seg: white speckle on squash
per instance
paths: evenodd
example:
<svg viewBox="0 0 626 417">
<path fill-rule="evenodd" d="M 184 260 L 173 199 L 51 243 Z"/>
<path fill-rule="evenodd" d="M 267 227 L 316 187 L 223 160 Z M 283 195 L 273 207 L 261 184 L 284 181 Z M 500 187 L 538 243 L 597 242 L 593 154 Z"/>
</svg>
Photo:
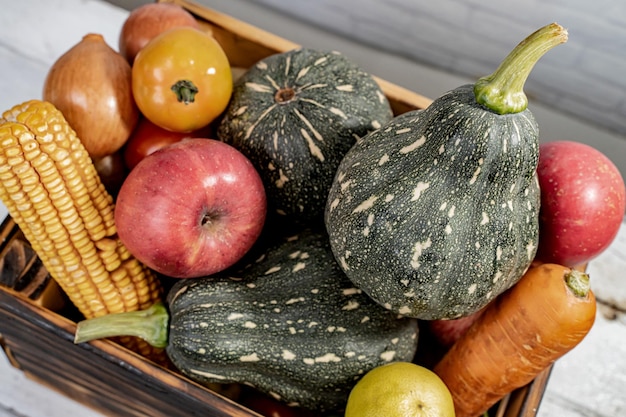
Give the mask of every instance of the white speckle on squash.
<svg viewBox="0 0 626 417">
<path fill-rule="evenodd" d="M 304 269 L 306 266 L 307 265 L 303 262 L 299 262 L 292 268 L 292 272 L 294 273 Z"/>
<path fill-rule="evenodd" d="M 346 260 L 346 257 L 341 257 L 340 259 L 340 263 L 343 270 L 346 271 L 350 269 L 348 264 Z"/>
<path fill-rule="evenodd" d="M 362 323 L 362 324 L 370 321 L 370 317 L 369 316 L 365 316 L 361 319 L 360 323 Z"/>
<path fill-rule="evenodd" d="M 325 158 L 319 147 L 314 143 L 311 137 L 305 129 L 301 129 L 301 134 L 305 139 L 309 148 L 309 152 L 312 153 L 310 154 L 320 160 L 321 162 L 325 162 Z"/>
<path fill-rule="evenodd" d="M 476 181 L 481 171 L 481 167 L 479 165 L 475 171 L 473 174 L 473 175 L 469 182 L 470 185 L 473 185 Z"/>
<path fill-rule="evenodd" d="M 380 358 L 384 361 L 389 362 L 393 360 L 396 355 L 396 351 L 385 351 L 380 354 Z"/>
<path fill-rule="evenodd" d="M 283 188 L 284 184 L 288 181 L 289 181 L 289 178 L 287 177 L 282 169 L 279 169 L 279 177 L 275 182 L 276 187 L 279 188 Z"/>
<path fill-rule="evenodd" d="M 296 334 L 297 332 L 295 328 L 293 327 L 289 327 L 288 329 L 290 334 Z"/>
<path fill-rule="evenodd" d="M 342 110 L 335 107 L 331 107 L 329 110 L 331 113 L 336 115 L 340 117 L 345 120 L 347 117 L 345 113 Z"/>
<path fill-rule="evenodd" d="M 296 297 L 298 298 L 293 298 L 286 301 L 285 304 L 289 305 L 294 304 L 300 302 L 304 302 L 305 300 L 305 298 L 303 297 Z"/>
<path fill-rule="evenodd" d="M 426 141 L 426 137 L 425 136 L 421 136 L 421 137 L 412 143 L 402 148 L 398 151 L 402 154 L 406 154 L 411 152 L 417 149 L 423 145 Z M 403 129 L 398 131 L 395 133 L 400 133 L 400 132 L 404 133 L 404 131 L 410 131 L 410 129 Z"/>
<path fill-rule="evenodd" d="M 326 56 L 322 56 L 315 61 L 314 64 L 316 66 L 323 64 L 328 60 L 328 57 Z M 337 51 L 332 51 L 332 54 L 337 55 L 342 55 Z"/>
<path fill-rule="evenodd" d="M 201 347 L 197 350 L 197 353 L 202 355 L 206 354 L 206 349 Z"/>
<path fill-rule="evenodd" d="M 343 193 L 348 187 L 350 187 L 352 184 L 352 180 L 347 180 L 349 181 L 341 182 L 340 183 L 340 188 Z"/>
<path fill-rule="evenodd" d="M 334 326 L 328 326 L 326 330 L 327 332 L 332 333 L 336 330 L 336 327 Z"/>
<path fill-rule="evenodd" d="M 301 251 L 297 250 L 298 251 L 292 252 L 293 253 L 289 254 L 289 258 L 291 259 L 295 259 L 300 255 Z"/>
<path fill-rule="evenodd" d="M 448 212 L 448 217 L 452 218 L 453 216 L 454 218 L 455 212 L 455 206 L 454 206 L 450 207 L 450 208 Z"/>
<path fill-rule="evenodd" d="M 245 355 L 240 357 L 239 360 L 242 362 L 257 362 L 261 360 L 256 352 L 249 355 Z"/>
<path fill-rule="evenodd" d="M 411 128 L 407 127 L 407 128 L 398 129 L 395 133 L 399 135 L 402 134 L 406 133 L 411 132 Z"/>
<path fill-rule="evenodd" d="M 227 320 L 234 320 L 239 319 L 244 317 L 244 315 L 240 313 L 231 313 L 227 318 Z"/>
<path fill-rule="evenodd" d="M 482 212 L 482 218 L 480 224 L 480 225 L 484 225 L 488 224 L 490 220 L 488 214 L 486 212 Z"/>
<path fill-rule="evenodd" d="M 370 209 L 372 207 L 379 197 L 374 195 L 375 196 L 371 196 L 356 207 L 352 212 L 354 214 Z"/>
<path fill-rule="evenodd" d="M 378 98 L 380 103 L 382 103 L 386 101 L 386 97 L 382 91 L 376 91 L 376 94 Z"/>
<path fill-rule="evenodd" d="M 349 296 L 359 294 L 362 292 L 359 288 L 353 287 L 351 288 L 347 288 L 342 290 L 342 294 L 346 296 Z"/>
<path fill-rule="evenodd" d="M 350 311 L 358 309 L 360 305 L 359 304 L 357 301 L 351 300 L 342 307 L 342 310 L 346 311 Z"/>
<path fill-rule="evenodd" d="M 197 325 L 201 328 L 208 328 L 209 326 L 210 325 L 206 322 L 201 322 Z"/>
<path fill-rule="evenodd" d="M 379 121 L 375 120 L 374 119 L 371 123 L 371 125 L 375 130 L 380 129 L 382 125 L 381 124 Z"/>
<path fill-rule="evenodd" d="M 448 235 L 450 235 L 452 232 L 452 227 L 448 224 L 447 224 L 444 230 L 444 232 Z"/>
<path fill-rule="evenodd" d="M 396 344 L 399 342 L 399 338 L 393 338 L 392 340 L 391 338 L 391 343 L 395 345 Z"/>
<path fill-rule="evenodd" d="M 267 270 L 264 274 L 264 275 L 268 275 L 277 272 L 281 270 L 281 266 L 279 265 L 277 265 Z"/>
<path fill-rule="evenodd" d="M 308 67 L 303 67 L 298 73 L 296 77 L 296 81 L 297 80 L 302 77 L 306 75 L 308 72 L 310 68 L 310 66 L 306 66 Z"/>
<path fill-rule="evenodd" d="M 204 371 L 192 368 L 193 369 L 189 369 L 189 372 L 198 375 L 208 378 L 213 379 L 220 380 L 224 380 L 228 379 L 227 377 L 209 372 Z"/>
<path fill-rule="evenodd" d="M 416 186 L 413 191 L 413 195 L 412 196 L 411 201 L 415 201 L 419 199 L 421 195 L 422 192 L 429 188 L 430 184 L 429 183 L 421 182 L 420 180 Z"/>
<path fill-rule="evenodd" d="M 296 355 L 292 352 L 288 350 L 284 349 L 286 350 L 283 350 L 281 356 L 283 360 L 294 360 L 296 357 Z"/>
<path fill-rule="evenodd" d="M 378 165 L 381 166 L 383 165 L 390 160 L 389 155 L 385 153 L 386 154 L 382 155 L 378 162 Z"/>
<path fill-rule="evenodd" d="M 441 145 L 439 149 L 438 148 L 438 152 L 439 154 L 443 154 L 445 152 L 445 148 L 444 145 Z"/>
<path fill-rule="evenodd" d="M 311 292 L 313 294 L 318 294 L 320 290 L 316 288 L 317 289 L 312 289 Z"/>
<path fill-rule="evenodd" d="M 412 309 L 408 306 L 404 305 L 406 306 L 402 306 L 398 309 L 398 313 L 401 315 L 409 315 L 412 313 Z"/>
<path fill-rule="evenodd" d="M 350 84 L 344 84 L 346 85 L 341 85 L 334 87 L 338 90 L 344 92 L 353 92 L 354 90 L 354 86 Z"/>
<path fill-rule="evenodd" d="M 407 292 L 403 293 L 404 297 L 407 298 L 413 298 L 417 295 L 416 294 L 414 290 L 415 289 L 411 289 Z"/>
<path fill-rule="evenodd" d="M 420 266 L 419 258 L 420 258 L 424 250 L 429 248 L 432 244 L 430 237 L 426 241 L 422 242 L 416 242 L 414 246 L 413 245 L 411 260 L 410 264 L 414 269 L 418 269 Z"/>
<path fill-rule="evenodd" d="M 315 362 L 318 363 L 341 362 L 341 358 L 336 355 L 337 354 L 331 353 L 326 353 L 325 355 L 321 356 L 315 358 Z"/>
<path fill-rule="evenodd" d="M 370 233 L 370 227 L 367 226 L 363 228 L 362 232 L 363 236 L 368 237 Z"/>
<path fill-rule="evenodd" d="M 320 324 L 318 323 L 313 321 L 309 323 L 308 326 L 310 328 L 314 327 Z"/>
<path fill-rule="evenodd" d="M 534 252 L 536 247 L 534 242 L 533 241 L 529 241 L 526 247 L 527 254 L 527 258 L 530 260 L 533 259 L 534 255 Z"/>
<path fill-rule="evenodd" d="M 257 327 L 257 324 L 253 322 L 249 321 L 247 321 L 244 323 L 244 327 L 247 328 L 253 329 Z"/>
<path fill-rule="evenodd" d="M 234 117 L 235 116 L 239 116 L 246 112 L 248 107 L 246 106 L 242 106 L 238 108 L 233 112 Z"/>
<path fill-rule="evenodd" d="M 308 259 L 310 255 L 309 254 L 308 252 L 304 252 L 300 255 L 300 259 Z"/>
<path fill-rule="evenodd" d="M 272 88 L 270 86 L 251 82 L 246 82 L 248 83 L 245 83 L 246 88 L 250 89 L 256 92 L 265 93 L 270 93 L 272 92 Z"/>
<path fill-rule="evenodd" d="M 389 202 L 393 200 L 394 199 L 394 195 L 392 194 L 387 194 L 384 199 L 385 202 Z"/>
<path fill-rule="evenodd" d="M 405 286 L 408 286 L 410 284 L 410 280 L 408 279 L 401 279 L 400 282 L 402 284 Z"/>
<path fill-rule="evenodd" d="M 496 260 L 499 261 L 501 260 L 501 255 L 502 257 L 503 252 L 502 248 L 499 246 L 497 246 L 496 251 Z"/>
<path fill-rule="evenodd" d="M 468 289 L 468 294 L 473 294 L 476 290 L 477 289 L 477 285 L 478 284 L 474 283 L 470 285 Z"/>
<path fill-rule="evenodd" d="M 447 202 L 443 202 L 439 208 L 440 212 L 441 211 L 445 210 L 447 206 Z"/>
<path fill-rule="evenodd" d="M 481 246 L 479 241 L 476 241 L 475 244 L 476 249 L 480 249 Z"/>
<path fill-rule="evenodd" d="M 353 351 L 348 351 L 350 352 L 345 352 L 344 355 L 345 357 L 350 358 L 356 356 L 356 353 Z"/>
<path fill-rule="evenodd" d="M 367 359 L 367 356 L 365 355 L 360 355 L 356 358 L 359 360 L 363 360 Z"/>
<path fill-rule="evenodd" d="M 497 271 L 494 275 L 492 282 L 495 284 L 503 275 L 501 271 Z"/>
<path fill-rule="evenodd" d="M 268 67 L 266 62 L 262 60 L 257 62 L 256 67 L 261 70 L 266 70 Z"/>
<path fill-rule="evenodd" d="M 507 205 L 510 210 L 512 211 L 514 210 L 513 206 L 513 202 L 514 201 L 510 200 L 508 202 L 507 200 Z"/>
<path fill-rule="evenodd" d="M 338 205 L 340 201 L 338 198 L 336 198 L 331 202 L 330 207 L 330 211 L 333 211 Z"/>
</svg>

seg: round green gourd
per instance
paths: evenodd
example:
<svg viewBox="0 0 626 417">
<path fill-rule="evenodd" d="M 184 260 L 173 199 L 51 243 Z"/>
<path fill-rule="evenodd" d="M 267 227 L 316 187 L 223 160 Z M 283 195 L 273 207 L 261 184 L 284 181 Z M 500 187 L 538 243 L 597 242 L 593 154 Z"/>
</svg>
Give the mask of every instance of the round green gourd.
<svg viewBox="0 0 626 417">
<path fill-rule="evenodd" d="M 325 218 L 333 252 L 345 272 L 355 284 L 386 308 L 404 315 L 428 320 L 460 317 L 477 311 L 519 280 L 534 258 L 538 240 L 539 189 L 536 174 L 538 159 L 538 127 L 527 105 L 522 86 L 535 62 L 550 48 L 565 41 L 567 33 L 559 25 L 549 25 L 532 34 L 509 55 L 495 73 L 478 81 L 475 85 L 464 85 L 436 99 L 428 108 L 403 114 L 361 140 L 344 156 L 329 194 Z"/>
<path fill-rule="evenodd" d="M 191 379 L 204 383 L 244 383 L 289 404 L 320 411 L 337 409 L 344 406 L 350 391 L 360 377 L 374 367 L 394 361 L 412 361 L 417 348 L 418 328 L 416 320 L 401 317 L 381 307 L 354 286 L 340 269 L 331 252 L 326 233 L 306 231 L 268 248 L 257 261 L 223 276 L 176 281 L 168 294 L 169 328 L 165 309 L 147 319 L 144 312 L 121 313 L 79 323 L 76 337 L 79 342 L 103 336 L 102 330 L 110 330 L 105 336 L 121 335 L 107 321 L 119 317 L 135 317 L 118 323 L 123 334 L 141 336 L 157 346 L 165 346 L 169 357 L 177 368 Z"/>
<path fill-rule="evenodd" d="M 300 224 L 307 224 L 314 220 L 322 221 L 326 197 L 340 160 L 356 140 L 390 120 L 393 115 L 389 102 L 372 76 L 338 52 L 320 51 L 308 48 L 300 48 L 265 58 L 249 69 L 235 84 L 231 102 L 218 128 L 218 138 L 236 147 L 249 158 L 260 173 L 265 185 L 271 212 Z"/>
</svg>

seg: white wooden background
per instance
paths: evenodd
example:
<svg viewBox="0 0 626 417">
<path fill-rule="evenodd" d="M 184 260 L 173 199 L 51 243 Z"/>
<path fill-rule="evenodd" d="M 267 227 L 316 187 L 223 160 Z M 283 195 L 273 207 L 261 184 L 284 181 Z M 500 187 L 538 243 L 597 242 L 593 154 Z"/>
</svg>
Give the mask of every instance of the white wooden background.
<svg viewBox="0 0 626 417">
<path fill-rule="evenodd" d="M 623 223 L 617 239 L 607 252 L 593 262 L 589 270 L 601 307 L 596 323 L 589 336 L 573 351 L 556 363 L 539 413 L 539 417 L 623 417 L 626 412 L 626 317 L 606 306 L 604 302 L 626 308 L 626 223 Z M 128 12 L 101 0 L 21 0 L 10 2 L 3 1 L 0 22 L 0 112 L 24 100 L 40 97 L 46 71 L 55 59 L 90 32 L 101 33 L 110 45 L 116 49 L 119 30 Z M 465 80 L 439 73 L 378 51 L 371 50 L 310 27 L 306 27 L 252 3 L 232 0 L 199 0 L 203 3 L 299 42 L 322 47 L 331 46 L 355 57 L 375 73 L 391 81 L 406 85 L 418 80 L 431 91 L 417 90 L 432 97 L 437 91 L 454 87 Z M 51 390 L 25 378 L 21 372 L 11 367 L 5 357 L 0 353 L 0 417 L 65 417 L 69 416 L 96 417 L 101 415 Z M 573 130 L 587 136 L 605 137 L 605 132 L 597 131 L 580 122 L 535 106 L 537 117 L 543 129 L 556 137 L 561 134 L 566 135 Z M 616 148 L 616 152 L 626 152 L 626 148 Z M 405 74 L 410 74 L 411 81 L 406 81 Z"/>
</svg>

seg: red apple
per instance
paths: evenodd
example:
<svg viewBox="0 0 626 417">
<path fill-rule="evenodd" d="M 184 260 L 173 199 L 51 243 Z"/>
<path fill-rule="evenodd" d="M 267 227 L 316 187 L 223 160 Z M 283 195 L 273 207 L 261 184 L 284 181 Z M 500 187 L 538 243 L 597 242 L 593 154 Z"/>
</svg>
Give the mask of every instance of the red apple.
<svg viewBox="0 0 626 417">
<path fill-rule="evenodd" d="M 556 141 L 541 144 L 537 171 L 541 193 L 541 200 L 538 248 L 536 258 L 545 263 L 551 262 L 571 267 L 579 266 L 589 261 L 604 251 L 615 238 L 624 219 L 626 199 L 625 183 L 618 169 L 607 156 L 591 146 L 571 141 Z"/>
<path fill-rule="evenodd" d="M 129 174 L 120 188 L 115 207 L 115 220 L 120 240 L 136 258 L 159 273 L 176 278 L 192 278 L 214 274 L 231 266 L 247 253 L 261 233 L 266 215 L 266 195 L 260 176 L 247 158 L 232 146 L 216 140 L 194 138 L 181 141 L 163 148 L 145 157 Z"/>
</svg>

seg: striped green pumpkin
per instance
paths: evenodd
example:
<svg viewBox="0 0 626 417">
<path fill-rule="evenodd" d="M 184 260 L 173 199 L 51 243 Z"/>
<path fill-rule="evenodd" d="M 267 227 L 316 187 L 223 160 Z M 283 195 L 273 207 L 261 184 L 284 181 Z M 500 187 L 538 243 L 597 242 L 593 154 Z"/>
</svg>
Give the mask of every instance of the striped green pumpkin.
<svg viewBox="0 0 626 417">
<path fill-rule="evenodd" d="M 382 306 L 404 315 L 429 320 L 465 316 L 477 311 L 519 280 L 534 258 L 538 242 L 539 187 L 536 174 L 538 159 L 538 126 L 527 105 L 523 85 L 534 64 L 548 50 L 567 39 L 561 27 L 555 24 L 544 27 L 519 44 L 492 75 L 445 93 L 424 110 L 410 112 L 397 117 L 385 126 L 361 139 L 342 160 L 330 191 L 325 216 L 325 221 L 333 252 L 348 277 Z"/>
<path fill-rule="evenodd" d="M 307 224 L 316 220 L 322 221 L 327 194 L 340 160 L 357 139 L 385 124 L 393 117 L 390 104 L 373 77 L 340 53 L 301 48 L 268 57 L 250 68 L 235 84 L 231 102 L 218 129 L 218 138 L 234 146 L 247 156 L 260 173 L 266 188 L 270 212 L 296 223 Z"/>
<path fill-rule="evenodd" d="M 255 262 L 227 276 L 178 281 L 169 293 L 170 326 L 167 353 L 176 367 L 191 378 L 200 382 L 219 383 L 236 382 L 246 384 L 289 404 L 317 410 L 333 410 L 344 406 L 351 389 L 360 377 L 373 367 L 394 361 L 411 361 L 417 349 L 418 329 L 416 320 L 402 318 L 378 305 L 349 281 L 334 260 L 326 234 L 307 231 L 271 247 Z"/>
</svg>

